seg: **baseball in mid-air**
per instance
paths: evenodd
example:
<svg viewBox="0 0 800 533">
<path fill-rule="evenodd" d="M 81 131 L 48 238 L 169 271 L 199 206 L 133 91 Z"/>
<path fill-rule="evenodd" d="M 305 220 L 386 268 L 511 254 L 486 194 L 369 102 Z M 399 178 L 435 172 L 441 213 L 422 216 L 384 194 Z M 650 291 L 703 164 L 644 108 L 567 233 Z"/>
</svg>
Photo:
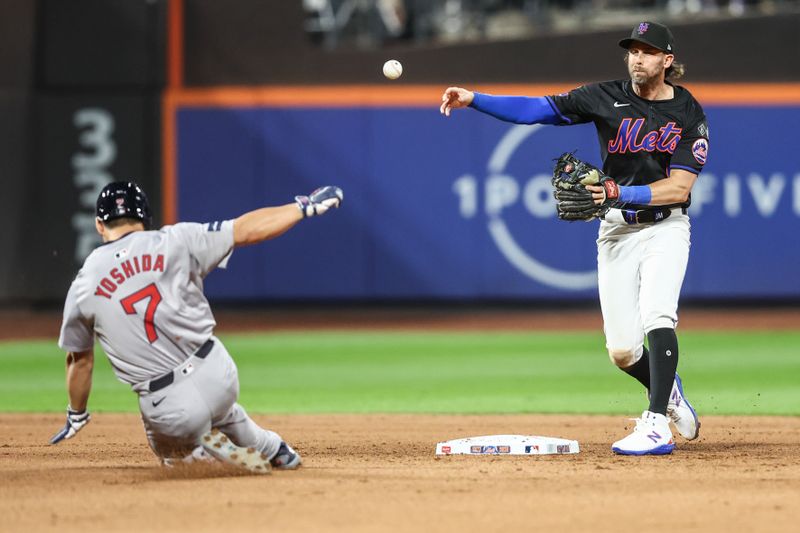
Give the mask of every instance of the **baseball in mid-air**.
<svg viewBox="0 0 800 533">
<path fill-rule="evenodd" d="M 393 80 L 398 78 L 402 75 L 403 69 L 402 64 L 396 60 L 392 59 L 385 62 L 383 66 L 383 73 L 386 78 Z"/>
</svg>

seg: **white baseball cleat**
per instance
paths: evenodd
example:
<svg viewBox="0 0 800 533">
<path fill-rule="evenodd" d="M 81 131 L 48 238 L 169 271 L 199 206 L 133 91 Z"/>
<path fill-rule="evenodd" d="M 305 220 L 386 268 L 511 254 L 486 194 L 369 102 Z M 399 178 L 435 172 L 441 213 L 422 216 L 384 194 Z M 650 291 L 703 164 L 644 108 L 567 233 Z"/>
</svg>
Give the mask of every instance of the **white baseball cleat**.
<svg viewBox="0 0 800 533">
<path fill-rule="evenodd" d="M 267 455 L 251 447 L 246 448 L 235 445 L 227 436 L 218 429 L 215 428 L 201 437 L 201 444 L 204 450 L 219 461 L 260 474 L 268 474 L 271 470 L 271 465 Z"/>
<path fill-rule="evenodd" d="M 632 434 L 612 444 L 612 451 L 618 454 L 627 455 L 661 455 L 670 454 L 674 448 L 674 442 L 669 426 L 669 421 L 666 416 L 648 411 L 643 411 L 641 418 L 633 419 L 637 423 Z"/>
<path fill-rule="evenodd" d="M 289 470 L 298 468 L 302 463 L 300 455 L 284 441 L 282 441 L 277 452 L 270 461 L 273 468 L 283 470 Z"/>
<path fill-rule="evenodd" d="M 667 407 L 667 415 L 681 436 L 688 440 L 695 440 L 699 435 L 700 423 L 695 410 L 685 397 L 681 380 L 678 374 L 676 373 L 669 401 Z"/>
</svg>

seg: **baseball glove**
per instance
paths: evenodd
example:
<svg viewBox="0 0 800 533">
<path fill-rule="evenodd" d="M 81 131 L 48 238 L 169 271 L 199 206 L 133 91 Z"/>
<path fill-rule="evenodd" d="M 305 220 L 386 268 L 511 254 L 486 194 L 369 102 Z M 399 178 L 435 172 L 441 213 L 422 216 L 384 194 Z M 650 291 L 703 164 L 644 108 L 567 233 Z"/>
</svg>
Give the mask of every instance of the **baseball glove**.
<svg viewBox="0 0 800 533">
<path fill-rule="evenodd" d="M 616 182 L 594 166 L 575 157 L 573 153 L 564 153 L 557 159 L 553 174 L 552 183 L 554 190 L 554 196 L 557 202 L 557 212 L 560 219 L 569 221 L 582 220 L 589 220 L 603 216 L 619 196 L 619 190 Z M 585 185 L 599 185 L 604 187 L 605 197 L 603 204 L 596 204 L 592 196 L 592 192 L 586 189 Z"/>
</svg>

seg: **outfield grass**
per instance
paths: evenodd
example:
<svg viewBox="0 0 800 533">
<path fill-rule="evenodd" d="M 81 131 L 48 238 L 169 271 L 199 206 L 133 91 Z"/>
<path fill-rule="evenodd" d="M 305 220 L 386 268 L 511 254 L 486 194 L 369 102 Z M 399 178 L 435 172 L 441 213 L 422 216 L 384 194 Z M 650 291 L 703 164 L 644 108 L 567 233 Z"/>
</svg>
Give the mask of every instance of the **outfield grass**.
<svg viewBox="0 0 800 533">
<path fill-rule="evenodd" d="M 315 332 L 221 335 L 240 368 L 241 402 L 250 412 L 299 413 L 615 413 L 634 414 L 645 407 L 643 390 L 635 381 L 613 367 L 605 354 L 601 333 L 561 332 L 499 333 L 495 332 L 437 333 L 371 332 Z M 687 395 L 702 414 L 729 414 L 800 415 L 800 332 L 688 332 L 681 332 L 680 368 Z M 0 412 L 60 412 L 65 406 L 63 355 L 52 340 L 46 341 L 0 343 Z M 127 386 L 117 381 L 98 347 L 90 408 L 94 411 L 136 412 L 137 402 Z"/>
</svg>

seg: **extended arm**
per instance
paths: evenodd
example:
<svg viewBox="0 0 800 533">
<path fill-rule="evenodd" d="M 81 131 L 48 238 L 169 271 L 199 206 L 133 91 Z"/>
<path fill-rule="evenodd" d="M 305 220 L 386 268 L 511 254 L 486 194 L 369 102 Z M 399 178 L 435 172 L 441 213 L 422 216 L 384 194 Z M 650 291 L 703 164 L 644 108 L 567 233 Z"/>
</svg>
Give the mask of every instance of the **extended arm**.
<svg viewBox="0 0 800 533">
<path fill-rule="evenodd" d="M 330 208 L 338 208 L 343 199 L 342 189 L 332 186 L 326 186 L 316 190 L 308 196 L 295 196 L 295 203 L 276 207 L 261 208 L 244 214 L 234 220 L 234 246 L 241 246 L 254 244 L 280 236 L 291 228 L 303 218 L 323 214 Z"/>
<path fill-rule="evenodd" d="M 67 419 L 64 428 L 51 438 L 50 443 L 57 444 L 63 440 L 71 438 L 90 421 L 90 416 L 87 410 L 88 399 L 91 391 L 94 356 L 93 349 L 80 352 L 68 352 L 66 359 L 66 381 L 69 400 L 67 411 Z"/>
<path fill-rule="evenodd" d="M 296 204 L 287 204 L 282 206 L 262 208 L 244 214 L 234 220 L 234 246 L 241 246 L 254 244 L 280 236 L 301 220 L 303 216 Z"/>
<path fill-rule="evenodd" d="M 552 101 L 547 97 L 505 96 L 497 96 L 474 92 L 456 87 L 450 87 L 444 92 L 440 109 L 441 113 L 449 117 L 451 110 L 468 106 L 504 121 L 522 124 L 560 124 L 569 122 L 557 109 Z"/>
<path fill-rule="evenodd" d="M 66 375 L 68 394 L 71 408 L 77 411 L 85 411 L 87 406 L 92 384 L 92 378 L 94 358 L 94 354 L 93 349 L 81 352 L 71 352 L 67 353 L 66 362 Z"/>
</svg>

